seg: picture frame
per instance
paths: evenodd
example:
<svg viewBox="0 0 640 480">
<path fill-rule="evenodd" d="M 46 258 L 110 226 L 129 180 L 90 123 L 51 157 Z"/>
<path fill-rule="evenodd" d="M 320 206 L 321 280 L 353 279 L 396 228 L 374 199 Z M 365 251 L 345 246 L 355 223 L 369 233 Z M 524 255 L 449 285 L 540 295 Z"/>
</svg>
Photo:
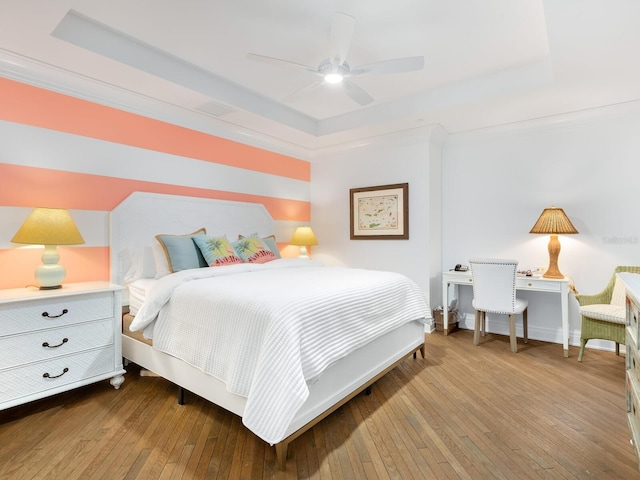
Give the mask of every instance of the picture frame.
<svg viewBox="0 0 640 480">
<path fill-rule="evenodd" d="M 394 184 L 350 189 L 350 239 L 355 240 L 404 240 L 409 239 L 409 214 L 408 183 Z"/>
</svg>

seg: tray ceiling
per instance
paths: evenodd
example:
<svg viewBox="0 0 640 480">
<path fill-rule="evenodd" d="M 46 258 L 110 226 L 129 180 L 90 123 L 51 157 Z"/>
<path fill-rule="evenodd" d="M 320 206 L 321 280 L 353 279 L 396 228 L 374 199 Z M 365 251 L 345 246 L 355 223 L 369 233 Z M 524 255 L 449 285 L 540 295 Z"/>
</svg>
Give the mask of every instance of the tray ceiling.
<svg viewBox="0 0 640 480">
<path fill-rule="evenodd" d="M 558 1 L 468 0 L 397 0 L 393 2 L 377 0 L 319 1 L 279 0 L 268 2 L 253 0 L 109 0 L 8 0 L 0 3 L 0 74 L 50 86 L 65 85 L 79 95 L 94 99 L 108 96 L 111 103 L 127 107 L 136 98 L 159 103 L 210 123 L 312 149 L 437 123 L 451 133 L 635 100 L 640 97 L 640 69 L 636 58 L 640 40 L 638 2 L 573 0 Z M 339 11 L 356 19 L 346 58 L 351 67 L 405 57 L 424 56 L 424 67 L 416 72 L 355 76 L 351 81 L 375 99 L 364 107 L 353 101 L 341 88 L 326 84 L 292 97 L 319 78 L 307 70 L 254 61 L 247 54 L 265 55 L 316 68 L 330 56 L 332 18 Z"/>
</svg>

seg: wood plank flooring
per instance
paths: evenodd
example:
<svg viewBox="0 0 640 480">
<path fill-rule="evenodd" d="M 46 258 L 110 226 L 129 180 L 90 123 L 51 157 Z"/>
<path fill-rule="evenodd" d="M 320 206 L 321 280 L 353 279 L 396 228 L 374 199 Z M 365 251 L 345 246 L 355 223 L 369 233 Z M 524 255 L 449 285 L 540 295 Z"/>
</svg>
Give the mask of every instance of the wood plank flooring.
<svg viewBox="0 0 640 480">
<path fill-rule="evenodd" d="M 488 334 L 476 348 L 472 344 L 472 331 L 460 330 L 445 337 L 438 333 L 427 336 L 427 359 L 409 359 L 375 384 L 370 395 L 359 395 L 291 444 L 285 472 L 276 469 L 274 449 L 249 432 L 237 417 L 187 392 L 185 406 L 176 403 L 176 388 L 161 378 L 141 377 L 137 367 L 129 365 L 124 385 L 117 392 L 106 381 L 67 393 L 0 412 L 0 478 L 7 479 L 272 479 L 513 479 L 640 479 L 637 460 L 629 442 L 624 391 L 624 356 L 587 349 L 582 365 L 577 362 L 577 348 L 572 346 L 569 359 L 562 358 L 562 345 L 531 341 L 526 345 L 519 340 L 518 354 L 510 353 L 508 337 Z"/>
</svg>

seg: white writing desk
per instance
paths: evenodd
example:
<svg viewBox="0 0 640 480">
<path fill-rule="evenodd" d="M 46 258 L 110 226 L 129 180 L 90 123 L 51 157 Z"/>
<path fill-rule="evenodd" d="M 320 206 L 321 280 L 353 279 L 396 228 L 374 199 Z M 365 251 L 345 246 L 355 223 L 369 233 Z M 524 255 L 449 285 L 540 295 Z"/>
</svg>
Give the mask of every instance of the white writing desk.
<svg viewBox="0 0 640 480">
<path fill-rule="evenodd" d="M 563 279 L 551 279 L 539 277 L 530 277 L 518 275 L 516 278 L 516 290 L 524 290 L 554 293 L 560 295 L 562 319 L 562 337 L 563 341 L 564 357 L 568 357 L 569 351 L 569 332 L 568 299 L 569 287 L 572 282 L 570 278 L 565 276 Z M 473 282 L 472 278 L 471 271 L 463 272 L 451 271 L 443 272 L 443 324 L 444 334 L 447 335 L 448 319 L 448 306 L 450 302 L 449 295 L 449 286 L 467 285 L 472 286 Z"/>
</svg>

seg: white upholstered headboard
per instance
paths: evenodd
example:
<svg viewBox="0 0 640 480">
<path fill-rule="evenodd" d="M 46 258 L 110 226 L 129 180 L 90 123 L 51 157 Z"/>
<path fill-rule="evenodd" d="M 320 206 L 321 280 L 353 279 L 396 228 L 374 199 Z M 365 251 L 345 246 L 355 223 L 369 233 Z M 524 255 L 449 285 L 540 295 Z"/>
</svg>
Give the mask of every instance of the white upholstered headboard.
<svg viewBox="0 0 640 480">
<path fill-rule="evenodd" d="M 255 232 L 265 235 L 273 233 L 274 221 L 264 206 L 260 204 L 140 192 L 134 192 L 112 210 L 110 214 L 110 260 L 111 282 L 125 286 L 125 275 L 132 264 L 132 259 L 143 254 L 145 248 L 150 247 L 156 234 L 187 234 L 204 226 L 210 235 L 226 235 L 231 240 L 235 240 L 239 234 L 248 235 Z"/>
</svg>

